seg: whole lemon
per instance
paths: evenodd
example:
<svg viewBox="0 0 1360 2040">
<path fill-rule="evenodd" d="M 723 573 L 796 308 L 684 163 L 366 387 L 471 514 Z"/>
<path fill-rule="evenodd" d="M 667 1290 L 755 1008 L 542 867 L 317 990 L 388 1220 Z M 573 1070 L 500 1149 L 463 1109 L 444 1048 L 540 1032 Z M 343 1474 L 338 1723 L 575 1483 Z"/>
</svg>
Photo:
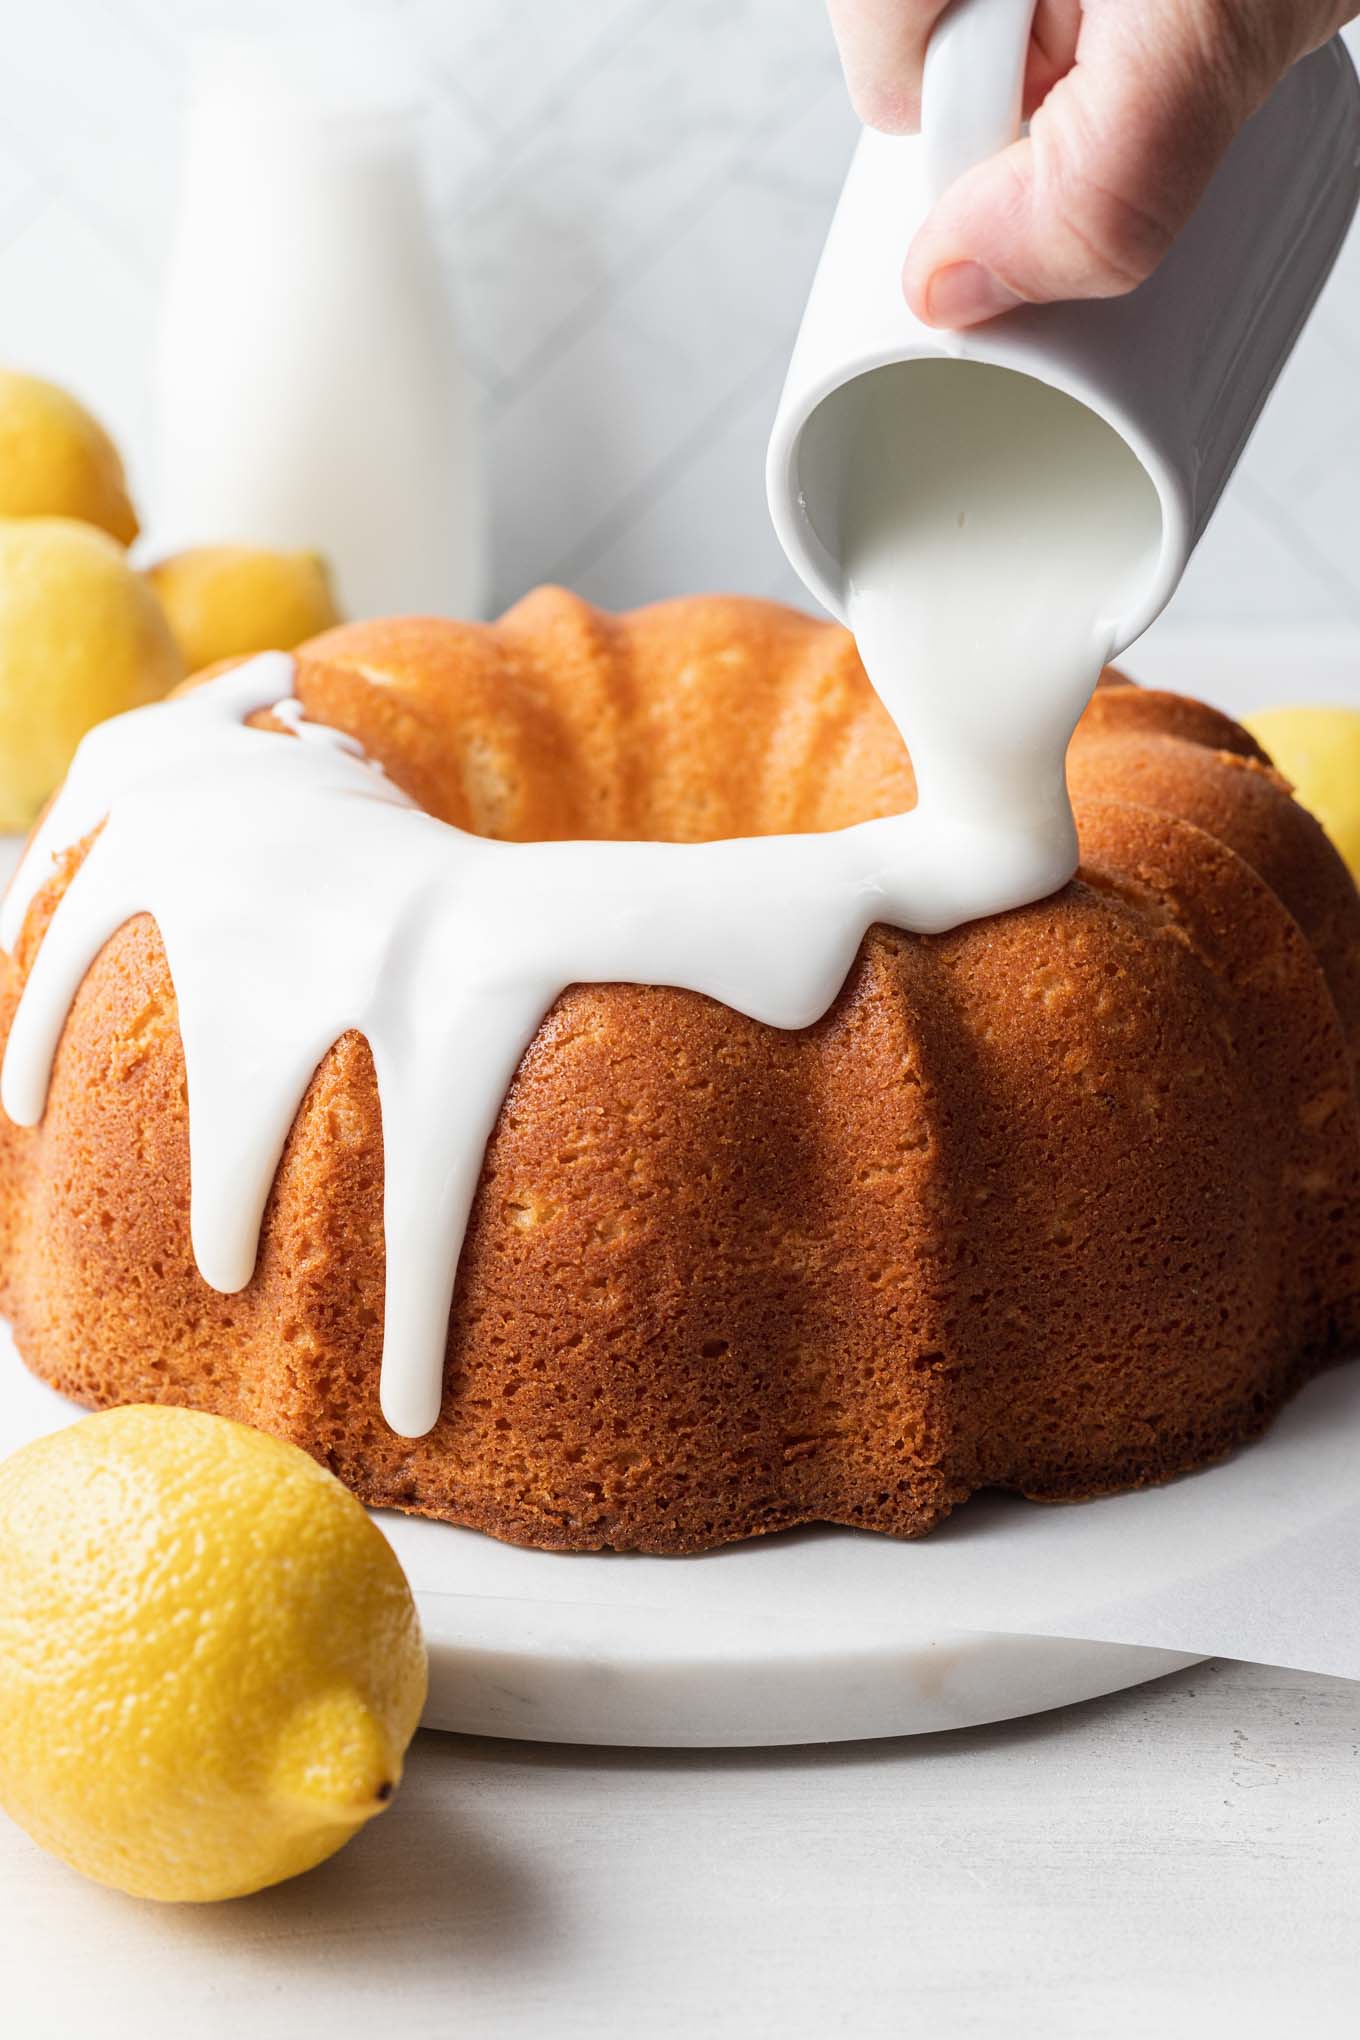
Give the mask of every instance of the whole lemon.
<svg viewBox="0 0 1360 2040">
<path fill-rule="evenodd" d="M 82 735 L 99 720 L 161 697 L 183 675 L 180 657 L 160 607 L 117 543 L 90 525 L 66 518 L 0 519 L 0 832 L 26 828 L 65 771 Z"/>
<path fill-rule="evenodd" d="M 391 1548 L 346 1488 L 297 1448 L 222 1418 L 164 1406 L 132 1406 L 95 1415 L 20 1449 L 0 1466 L 0 1803 L 38 1843 L 96 1880 L 140 1897 L 199 1902 L 244 1894 L 304 1871 L 332 1854 L 391 1799 L 424 1702 L 427 1664 L 411 1593 Z"/>
<path fill-rule="evenodd" d="M 1244 723 L 1292 785 L 1301 803 L 1317 818 L 1360 883 L 1360 708 L 1320 707 L 1271 708 L 1243 718 Z"/>
<path fill-rule="evenodd" d="M 289 650 L 341 620 L 324 560 L 313 552 L 283 552 L 240 546 L 199 547 L 170 556 L 149 569 L 146 575 L 162 604 L 190 673 L 219 661 L 267 650 Z"/>
<path fill-rule="evenodd" d="M 47 381 L 20 372 L 0 370 L 0 517 L 67 516 L 96 525 L 124 546 L 131 543 L 140 528 L 129 499 L 122 462 L 115 446 L 98 421 L 69 394 Z"/>
</svg>

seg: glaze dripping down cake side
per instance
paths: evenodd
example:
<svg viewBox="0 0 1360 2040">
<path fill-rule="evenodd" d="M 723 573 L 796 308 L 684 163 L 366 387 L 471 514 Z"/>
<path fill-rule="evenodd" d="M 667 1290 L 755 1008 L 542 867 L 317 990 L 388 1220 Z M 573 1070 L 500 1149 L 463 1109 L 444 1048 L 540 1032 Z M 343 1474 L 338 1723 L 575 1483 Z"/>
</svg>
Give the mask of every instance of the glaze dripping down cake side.
<svg viewBox="0 0 1360 2040">
<path fill-rule="evenodd" d="M 1069 756 L 1083 867 L 1061 894 L 936 936 L 873 927 L 826 1017 L 796 1032 L 767 1027 L 695 992 L 633 985 L 574 986 L 557 1000 L 517 1070 L 489 1145 L 458 1272 L 439 1420 L 423 1437 L 396 1436 L 377 1404 L 384 1322 L 383 1131 L 369 1047 L 350 1032 L 321 1061 L 283 1150 L 248 1287 L 223 1296 L 198 1274 L 189 1235 L 189 1139 L 175 991 L 155 924 L 142 914 L 108 941 L 74 997 L 39 1125 L 0 1124 L 0 1301 L 30 1367 L 81 1402 L 169 1401 L 219 1411 L 296 1440 L 363 1496 L 539 1546 L 684 1552 L 810 1520 L 920 1535 L 975 1489 L 996 1483 L 1056 1501 L 1160 1479 L 1215 1458 L 1256 1433 L 1309 1372 L 1360 1342 L 1360 899 L 1340 860 L 1243 731 L 1197 704 L 1112 683 L 1098 691 Z M 710 838 L 844 827 L 912 805 L 911 766 L 843 631 L 775 606 L 715 597 L 608 618 L 558 591 L 540 591 L 493 627 L 417 621 L 347 626 L 302 650 L 295 690 L 309 719 L 351 734 L 409 798 L 444 822 L 507 840 Z M 75 851 L 34 901 L 12 962 L 0 957 L 0 1039 L 57 901 L 80 863 Z"/>
</svg>

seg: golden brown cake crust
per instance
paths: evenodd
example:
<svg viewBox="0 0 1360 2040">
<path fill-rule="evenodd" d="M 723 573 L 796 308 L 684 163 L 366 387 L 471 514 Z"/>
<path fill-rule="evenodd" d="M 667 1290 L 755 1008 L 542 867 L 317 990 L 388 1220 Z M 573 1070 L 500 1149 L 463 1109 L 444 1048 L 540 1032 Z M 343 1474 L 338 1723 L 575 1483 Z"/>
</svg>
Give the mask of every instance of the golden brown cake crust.
<svg viewBox="0 0 1360 2040">
<path fill-rule="evenodd" d="M 811 1520 L 920 1535 L 981 1485 L 1065 1501 L 1165 1478 L 1218 1457 L 1258 1431 L 1301 1379 L 1360 1337 L 1360 898 L 1339 859 L 1243 731 L 1200 705 L 1131 688 L 1112 677 L 1087 711 L 1069 761 L 1084 857 L 1079 878 L 1054 899 L 932 939 L 873 929 L 832 1011 L 799 1034 L 768 1029 L 694 993 L 638 986 L 574 987 L 557 1002 L 521 1065 L 488 1150 L 454 1300 L 442 1417 L 426 1438 L 397 1438 L 377 1410 L 383 1288 L 382 1129 L 367 1044 L 347 1035 L 318 1069 L 280 1165 L 251 1286 L 226 1298 L 199 1278 L 189 1249 L 187 1128 L 174 994 L 155 927 L 143 916 L 110 941 L 76 997 L 40 1128 L 0 1127 L 0 1298 L 29 1366 L 92 1406 L 151 1399 L 217 1410 L 296 1440 L 364 1497 L 539 1546 L 685 1552 Z M 702 837 L 839 826 L 912 803 L 911 767 L 843 632 L 795 612 L 729 597 L 670 603 L 616 619 L 543 589 L 493 627 L 418 620 L 344 627 L 301 652 L 297 690 L 311 714 L 353 732 L 421 804 L 459 825 L 511 837 Z M 35 904 L 15 963 L 0 958 L 0 1039 L 73 858 Z"/>
</svg>

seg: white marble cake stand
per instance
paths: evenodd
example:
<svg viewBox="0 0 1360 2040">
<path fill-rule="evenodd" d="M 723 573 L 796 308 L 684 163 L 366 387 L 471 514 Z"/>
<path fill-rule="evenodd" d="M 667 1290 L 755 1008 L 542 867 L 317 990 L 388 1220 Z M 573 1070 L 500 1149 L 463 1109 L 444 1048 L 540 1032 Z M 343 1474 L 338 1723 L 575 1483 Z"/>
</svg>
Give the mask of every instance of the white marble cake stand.
<svg viewBox="0 0 1360 2040">
<path fill-rule="evenodd" d="M 1135 1685 L 1198 1661 L 1185 1655 L 1142 1647 L 929 1628 L 901 1612 L 901 1595 L 886 1595 L 881 1620 L 841 1614 L 822 1564 L 812 1582 L 802 1561 L 810 1538 L 830 1545 L 848 1577 L 873 1539 L 838 1531 L 802 1533 L 706 1557 L 658 1561 L 521 1551 L 448 1526 L 383 1512 L 375 1518 L 396 1549 L 414 1588 L 431 1655 L 431 1686 L 425 1721 L 432 1728 L 541 1741 L 656 1747 L 768 1746 L 930 1732 L 1016 1717 Z M 0 1324 L 0 1456 L 84 1414 L 28 1375 Z"/>
</svg>

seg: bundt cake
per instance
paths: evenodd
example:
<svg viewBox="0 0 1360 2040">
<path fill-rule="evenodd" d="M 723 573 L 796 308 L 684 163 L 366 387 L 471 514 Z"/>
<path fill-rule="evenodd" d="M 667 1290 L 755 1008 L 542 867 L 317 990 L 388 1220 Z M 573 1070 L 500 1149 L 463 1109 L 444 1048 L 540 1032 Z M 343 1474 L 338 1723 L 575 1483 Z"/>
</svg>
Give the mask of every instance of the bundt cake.
<svg viewBox="0 0 1360 2040">
<path fill-rule="evenodd" d="M 635 947 L 678 937 L 677 846 L 780 835 L 815 848 L 832 831 L 862 857 L 914 807 L 911 763 L 842 629 L 772 605 L 723 597 L 668 603 L 615 619 L 546 589 L 489 627 L 422 620 L 347 625 L 306 645 L 286 671 L 239 667 L 86 748 L 11 892 L 0 986 L 7 1116 L 0 1114 L 0 1300 L 28 1366 L 83 1404 L 165 1401 L 220 1412 L 297 1441 L 363 1497 L 538 1547 L 686 1552 L 810 1521 L 919 1536 L 982 1486 L 1071 1501 L 1197 1468 L 1253 1436 L 1307 1375 L 1360 1340 L 1360 897 L 1341 861 L 1250 737 L 1212 709 L 1105 677 L 1070 746 L 1069 779 L 1082 847 L 1080 874 L 1053 895 L 934 934 L 876 921 L 876 879 L 852 941 L 820 958 L 840 989 L 817 1019 L 781 961 L 822 940 L 816 899 L 770 900 L 759 961 L 777 987 L 754 1018 L 713 981 L 522 983 L 525 945 L 485 914 L 456 952 L 440 919 L 461 883 L 422 863 L 384 913 L 372 869 L 468 831 L 548 954 L 574 875 L 586 874 Z M 430 1408 L 380 1392 L 388 1343 L 420 1344 L 426 1266 L 448 1250 Z M 458 1221 L 458 1160 L 428 1076 L 466 1061 L 501 1076 L 483 1126 L 461 1119 L 469 1221 Z M 269 934 L 247 950 L 231 913 L 249 886 Z M 354 825 L 343 842 L 310 826 L 339 787 Z M 297 855 L 277 889 L 277 807 L 288 802 Z M 433 1159 L 414 1191 L 394 1159 L 421 1145 Z M 134 730 L 161 731 L 154 789 Z M 723 909 L 722 882 L 707 891 L 693 941 Z M 364 941 L 334 943 L 348 909 Z"/>
</svg>

